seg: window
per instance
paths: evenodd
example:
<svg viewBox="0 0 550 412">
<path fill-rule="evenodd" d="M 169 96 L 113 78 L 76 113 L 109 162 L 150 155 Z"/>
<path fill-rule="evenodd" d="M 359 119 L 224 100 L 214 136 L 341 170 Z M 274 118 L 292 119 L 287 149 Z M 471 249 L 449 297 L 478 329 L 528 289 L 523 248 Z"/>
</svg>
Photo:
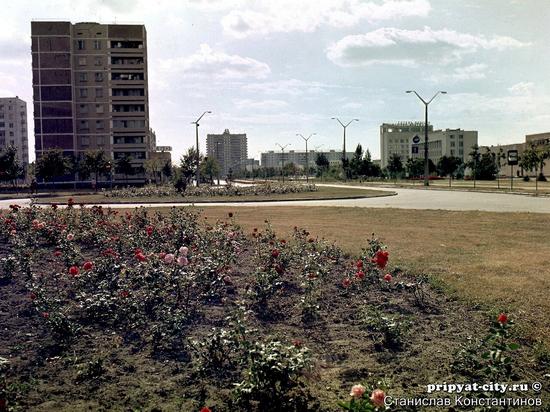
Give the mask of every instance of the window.
<svg viewBox="0 0 550 412">
<path fill-rule="evenodd" d="M 96 120 L 96 129 L 104 129 L 104 124 L 103 120 Z"/>
<path fill-rule="evenodd" d="M 459 147 L 463 147 L 463 141 L 459 141 Z"/>
<path fill-rule="evenodd" d="M 84 130 L 90 129 L 89 128 L 89 122 L 86 120 L 81 120 L 80 123 L 80 128 Z"/>
<path fill-rule="evenodd" d="M 83 72 L 79 73 L 79 81 L 82 82 L 86 82 L 87 80 L 87 73 L 81 73 Z"/>
<path fill-rule="evenodd" d="M 84 66 L 87 64 L 87 60 L 86 57 L 79 57 L 78 60 L 78 65 L 80 66 Z"/>
<path fill-rule="evenodd" d="M 103 96 L 103 89 L 99 88 L 96 88 L 95 91 L 96 98 L 102 98 Z"/>
<path fill-rule="evenodd" d="M 97 136 L 97 145 L 100 146 L 105 144 L 105 138 L 103 136 L 99 136 L 98 138 Z"/>
<path fill-rule="evenodd" d="M 93 44 L 94 49 L 98 50 L 101 49 L 101 41 L 99 40 L 95 40 L 94 39 Z"/>
<path fill-rule="evenodd" d="M 86 98 L 88 96 L 87 91 L 88 90 L 84 88 L 80 88 L 82 89 L 79 89 L 79 96 L 83 98 Z"/>
<path fill-rule="evenodd" d="M 455 142 L 453 141 L 450 142 L 450 147 L 455 147 Z"/>
<path fill-rule="evenodd" d="M 103 80 L 103 74 L 102 72 L 99 72 L 95 73 L 95 81 L 98 82 L 102 82 Z"/>
<path fill-rule="evenodd" d="M 14 123 L 9 123 L 9 126 L 7 127 L 12 128 L 14 127 Z"/>
<path fill-rule="evenodd" d="M 85 40 L 77 40 L 77 49 L 80 50 L 84 50 L 85 48 Z"/>
<path fill-rule="evenodd" d="M 81 137 L 81 145 L 84 146 L 89 146 L 90 142 L 90 141 L 89 137 Z"/>
<path fill-rule="evenodd" d="M 95 57 L 94 60 L 94 64 L 97 66 L 101 66 L 102 64 L 102 58 L 100 57 Z"/>
<path fill-rule="evenodd" d="M 85 104 L 81 104 L 79 107 L 80 114 L 81 113 L 88 113 L 88 106 Z"/>
<path fill-rule="evenodd" d="M 103 105 L 97 104 L 96 105 L 96 113 L 104 113 L 104 109 Z"/>
</svg>

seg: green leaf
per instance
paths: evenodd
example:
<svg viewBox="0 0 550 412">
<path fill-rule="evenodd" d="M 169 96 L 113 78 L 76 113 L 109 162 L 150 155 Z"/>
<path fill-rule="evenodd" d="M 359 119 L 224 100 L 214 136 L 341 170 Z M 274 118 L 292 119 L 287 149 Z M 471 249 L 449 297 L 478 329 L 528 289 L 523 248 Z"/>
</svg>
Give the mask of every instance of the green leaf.
<svg viewBox="0 0 550 412">
<path fill-rule="evenodd" d="M 510 343 L 508 347 L 509 347 L 510 350 L 517 350 L 520 346 L 519 344 L 515 343 Z"/>
</svg>

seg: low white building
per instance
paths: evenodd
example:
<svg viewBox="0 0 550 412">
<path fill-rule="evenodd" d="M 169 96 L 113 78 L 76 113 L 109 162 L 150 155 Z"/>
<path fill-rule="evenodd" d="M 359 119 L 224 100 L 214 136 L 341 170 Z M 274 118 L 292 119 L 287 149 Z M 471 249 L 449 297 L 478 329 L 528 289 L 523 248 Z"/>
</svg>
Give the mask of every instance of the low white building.
<svg viewBox="0 0 550 412">
<path fill-rule="evenodd" d="M 390 156 L 393 154 L 399 155 L 404 164 L 408 158 L 424 157 L 424 122 L 399 122 L 395 123 L 383 123 L 380 128 L 381 168 L 387 167 Z M 465 163 L 469 160 L 468 155 L 475 144 L 478 144 L 478 132 L 458 129 L 433 130 L 433 125 L 428 125 L 428 157 L 436 164 L 442 156 L 452 156 L 461 158 Z"/>
</svg>

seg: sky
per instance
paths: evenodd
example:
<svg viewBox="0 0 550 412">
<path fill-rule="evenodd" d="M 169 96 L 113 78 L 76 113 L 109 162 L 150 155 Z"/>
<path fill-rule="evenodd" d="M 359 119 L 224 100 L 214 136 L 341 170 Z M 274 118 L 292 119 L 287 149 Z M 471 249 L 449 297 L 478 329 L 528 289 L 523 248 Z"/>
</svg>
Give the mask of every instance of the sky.
<svg viewBox="0 0 550 412">
<path fill-rule="evenodd" d="M 308 135 L 316 132 L 309 142 L 309 149 L 342 149 L 342 127 L 330 117 L 338 117 L 344 122 L 359 118 L 347 128 L 347 148 L 350 152 L 359 143 L 370 150 L 374 159 L 379 158 L 379 126 L 385 122 L 423 120 L 423 106 L 415 96 L 404 92 L 412 88 L 427 99 L 440 89 L 449 94 L 438 96 L 430 106 L 430 122 L 437 128 L 460 128 L 479 131 L 479 145 L 490 145 L 523 142 L 526 134 L 550 131 L 550 89 L 548 41 L 550 37 L 550 2 L 546 0 L 189 0 L 182 1 L 110 0 L 35 1 L 19 0 L 2 4 L 2 24 L 0 28 L 0 96 L 18 96 L 27 101 L 29 116 L 32 120 L 32 82 L 30 40 L 30 20 L 90 21 L 145 24 L 148 37 L 148 57 L 150 122 L 157 135 L 157 145 L 172 145 L 174 162 L 194 143 L 194 121 L 206 110 L 212 110 L 200 123 L 200 145 L 204 150 L 206 134 L 229 131 L 248 134 L 248 156 L 259 159 L 261 151 L 278 150 L 277 144 L 290 144 L 289 150 L 304 150 L 304 143 L 296 134 Z M 31 132 L 29 146 L 34 148 L 34 136 Z"/>
</svg>

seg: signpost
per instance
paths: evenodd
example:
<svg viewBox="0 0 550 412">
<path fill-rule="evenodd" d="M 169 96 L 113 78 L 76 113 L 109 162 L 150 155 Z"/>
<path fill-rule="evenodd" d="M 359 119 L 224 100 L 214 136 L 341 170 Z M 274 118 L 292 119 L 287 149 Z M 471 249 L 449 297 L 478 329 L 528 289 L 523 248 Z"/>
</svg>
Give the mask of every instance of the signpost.
<svg viewBox="0 0 550 412">
<path fill-rule="evenodd" d="M 518 150 L 508 150 L 507 155 L 507 161 L 511 168 L 511 190 L 513 190 L 513 177 L 514 179 L 513 172 L 513 166 L 518 164 L 519 160 Z"/>
</svg>

